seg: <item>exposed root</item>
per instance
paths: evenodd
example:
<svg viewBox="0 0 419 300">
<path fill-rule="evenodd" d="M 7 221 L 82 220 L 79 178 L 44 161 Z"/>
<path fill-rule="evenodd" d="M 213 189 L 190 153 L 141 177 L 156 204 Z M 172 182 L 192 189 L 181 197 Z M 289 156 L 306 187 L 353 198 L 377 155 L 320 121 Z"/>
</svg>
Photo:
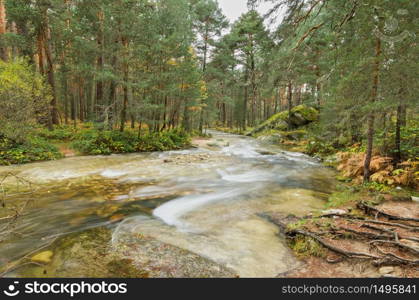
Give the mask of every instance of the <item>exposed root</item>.
<svg viewBox="0 0 419 300">
<path fill-rule="evenodd" d="M 401 264 L 406 265 L 419 265 L 419 260 L 411 260 L 405 259 L 393 253 L 384 251 L 376 245 L 374 245 L 376 250 L 382 255 L 384 256 L 384 258 L 377 261 L 373 261 L 376 266 L 387 265 L 397 265 Z"/>
<path fill-rule="evenodd" d="M 378 244 L 388 244 L 393 245 L 406 250 L 412 253 L 412 254 L 419 255 L 419 251 L 418 250 L 414 248 L 404 244 L 397 241 L 381 240 L 374 240 L 376 241 L 372 241 L 369 243 L 373 245 Z"/>
<path fill-rule="evenodd" d="M 415 218 L 408 218 L 389 214 L 378 209 L 363 202 L 359 202 L 357 206 L 358 208 L 362 210 L 367 214 L 375 216 L 375 217 L 382 216 L 390 220 L 408 221 L 411 222 L 418 222 L 419 224 L 419 219 Z"/>
<path fill-rule="evenodd" d="M 345 258 L 370 260 L 374 266 L 393 265 L 400 265 L 414 267 L 419 266 L 419 248 L 416 248 L 415 242 L 419 244 L 419 227 L 413 225 L 410 223 L 419 221 L 414 218 L 410 218 L 393 215 L 363 203 L 359 203 L 358 207 L 364 210 L 367 215 L 373 215 L 376 219 L 367 219 L 367 217 L 360 217 L 347 214 L 343 215 L 326 215 L 319 218 L 308 217 L 304 218 L 304 225 L 300 228 L 294 229 L 287 226 L 299 220 L 295 220 L 270 218 L 270 221 L 280 227 L 282 233 L 290 239 L 295 239 L 296 236 L 303 236 L 315 241 L 325 248 Z M 324 223 L 327 218 L 333 218 L 333 223 L 328 222 Z M 391 221 L 383 221 L 377 217 L 388 219 Z"/>
<path fill-rule="evenodd" d="M 311 232 L 300 230 L 293 230 L 287 231 L 286 229 L 286 225 L 282 223 L 279 223 L 275 222 L 275 224 L 283 228 L 283 229 L 286 233 L 287 236 L 292 238 L 296 236 L 297 235 L 302 235 L 313 239 L 326 248 L 334 252 L 342 255 L 349 258 L 364 258 L 371 259 L 369 258 L 379 259 L 380 257 L 366 253 L 362 253 L 347 251 L 340 248 L 334 246 L 328 243 L 317 235 L 317 234 Z"/>
</svg>

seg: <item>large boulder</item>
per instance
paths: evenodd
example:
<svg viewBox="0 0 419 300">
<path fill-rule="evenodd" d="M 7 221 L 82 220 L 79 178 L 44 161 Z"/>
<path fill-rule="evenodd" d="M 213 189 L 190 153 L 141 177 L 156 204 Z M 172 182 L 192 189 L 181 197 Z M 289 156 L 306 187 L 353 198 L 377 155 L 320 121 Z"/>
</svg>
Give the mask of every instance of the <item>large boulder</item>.
<svg viewBox="0 0 419 300">
<path fill-rule="evenodd" d="M 291 110 L 291 117 L 288 111 L 281 112 L 272 116 L 272 117 L 257 127 L 246 135 L 250 136 L 255 135 L 268 130 L 273 130 L 284 131 L 291 127 L 293 128 L 297 128 L 318 120 L 319 116 L 319 112 L 315 108 L 304 105 L 299 106 L 295 107 Z"/>
</svg>

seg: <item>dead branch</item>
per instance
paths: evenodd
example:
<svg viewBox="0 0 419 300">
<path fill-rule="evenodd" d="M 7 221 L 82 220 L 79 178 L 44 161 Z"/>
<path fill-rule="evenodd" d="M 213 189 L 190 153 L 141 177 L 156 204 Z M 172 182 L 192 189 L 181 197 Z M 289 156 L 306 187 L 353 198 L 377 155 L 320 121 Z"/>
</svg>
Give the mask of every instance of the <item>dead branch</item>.
<svg viewBox="0 0 419 300">
<path fill-rule="evenodd" d="M 346 15 L 338 27 L 339 27 L 339 31 L 341 29 L 344 24 L 348 22 L 352 19 L 354 18 L 358 5 L 358 1 L 354 1 L 354 5 L 350 12 Z"/>
<path fill-rule="evenodd" d="M 305 40 L 306 40 L 308 36 L 322 27 L 325 23 L 324 22 L 319 24 L 315 26 L 314 26 L 307 31 L 299 41 L 297 44 L 297 46 L 292 50 L 297 50 Z"/>
<path fill-rule="evenodd" d="M 306 14 L 302 16 L 295 21 L 296 26 L 297 25 L 301 22 L 307 19 L 311 14 L 313 10 L 318 4 L 322 2 L 322 0 L 319 0 L 315 2 L 309 9 Z"/>
</svg>

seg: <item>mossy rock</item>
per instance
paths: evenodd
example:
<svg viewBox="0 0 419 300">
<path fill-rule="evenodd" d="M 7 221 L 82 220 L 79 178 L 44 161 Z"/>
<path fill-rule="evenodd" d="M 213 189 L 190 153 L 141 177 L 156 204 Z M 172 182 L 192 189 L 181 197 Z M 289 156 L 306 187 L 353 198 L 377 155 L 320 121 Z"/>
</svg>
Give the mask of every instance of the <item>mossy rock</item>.
<svg viewBox="0 0 419 300">
<path fill-rule="evenodd" d="M 285 131 L 290 127 L 297 128 L 308 124 L 318 120 L 319 116 L 319 112 L 314 108 L 303 105 L 299 105 L 301 106 L 294 107 L 291 112 L 291 117 L 288 111 L 281 112 L 274 115 L 266 121 L 248 133 L 247 136 L 253 136 L 267 130 L 274 130 Z"/>
<path fill-rule="evenodd" d="M 298 106 L 293 108 L 292 110 L 292 114 L 297 114 L 303 118 L 310 123 L 311 122 L 317 121 L 319 118 L 319 111 L 312 107 L 309 107 L 305 105 L 300 105 Z"/>
</svg>

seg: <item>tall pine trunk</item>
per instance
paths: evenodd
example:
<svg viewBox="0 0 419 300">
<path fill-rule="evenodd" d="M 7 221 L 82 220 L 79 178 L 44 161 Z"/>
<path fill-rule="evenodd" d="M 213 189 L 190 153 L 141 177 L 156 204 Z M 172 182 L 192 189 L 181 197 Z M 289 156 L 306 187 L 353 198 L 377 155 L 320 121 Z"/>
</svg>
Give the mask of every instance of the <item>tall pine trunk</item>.
<svg viewBox="0 0 419 300">
<path fill-rule="evenodd" d="M 128 92 L 129 86 L 128 88 L 129 82 L 129 74 L 128 55 L 128 41 L 126 38 L 122 38 L 122 45 L 124 46 L 126 55 L 126 62 L 125 60 L 123 64 L 124 72 L 124 83 L 123 94 L 124 92 L 123 99 L 123 106 L 121 112 L 121 122 L 120 131 L 123 132 L 125 131 L 125 124 L 127 120 L 127 114 L 129 97 Z"/>
<path fill-rule="evenodd" d="M 97 45 L 98 49 L 97 62 L 97 69 L 99 73 L 103 71 L 104 63 L 104 53 L 103 55 L 104 47 L 104 13 L 102 9 L 100 9 L 97 15 L 99 27 L 97 37 Z M 96 85 L 96 105 L 95 107 L 100 119 L 102 113 L 101 108 L 103 104 L 104 93 L 103 88 L 104 90 L 104 84 L 102 79 L 98 79 Z"/>
<path fill-rule="evenodd" d="M 291 81 L 289 81 L 288 86 L 288 114 L 289 112 L 288 121 L 288 129 L 291 130 L 292 130 L 292 125 L 291 120 L 293 105 L 292 101 L 293 97 L 293 86 Z"/>
<path fill-rule="evenodd" d="M 4 0 L 0 0 L 0 59 L 3 59 L 5 62 L 8 58 L 6 45 L 3 45 L 3 37 L 6 33 L 6 26 L 7 22 L 6 15 L 5 1 Z"/>
<path fill-rule="evenodd" d="M 402 89 L 400 89 L 399 96 L 400 97 L 399 104 L 397 110 L 396 130 L 395 139 L 395 152 L 396 150 L 394 157 L 395 163 L 399 163 L 402 161 L 401 140 L 401 128 L 405 126 L 405 122 L 404 117 L 405 117 L 404 112 L 405 102 L 404 104 Z"/>
<path fill-rule="evenodd" d="M 375 129 L 374 125 L 375 121 L 375 112 L 374 107 L 369 114 L 367 123 L 368 125 L 367 140 L 368 140 L 366 157 L 364 167 L 364 182 L 369 182 L 371 175 L 370 165 L 371 163 L 374 143 L 374 139 Z M 381 47 L 381 41 L 378 37 L 376 41 L 375 54 L 375 61 L 373 73 L 373 82 L 372 89 L 371 102 L 374 103 L 377 101 L 380 69 L 380 58 L 382 50 Z"/>
</svg>

